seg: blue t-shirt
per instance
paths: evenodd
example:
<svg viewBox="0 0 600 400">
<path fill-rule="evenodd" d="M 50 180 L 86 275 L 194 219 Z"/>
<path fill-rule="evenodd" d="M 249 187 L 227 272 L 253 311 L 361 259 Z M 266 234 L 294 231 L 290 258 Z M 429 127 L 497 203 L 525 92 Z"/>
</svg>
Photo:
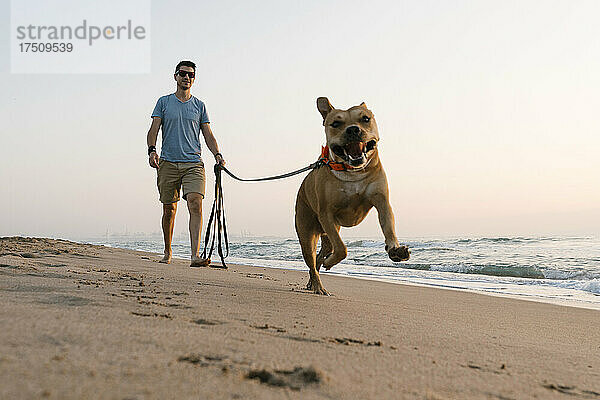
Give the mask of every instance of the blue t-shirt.
<svg viewBox="0 0 600 400">
<path fill-rule="evenodd" d="M 200 124 L 210 122 L 205 105 L 202 101 L 193 96 L 186 102 L 179 100 L 175 94 L 169 94 L 159 98 L 152 114 L 152 117 L 160 117 L 162 121 L 162 142 L 160 158 L 167 161 L 174 162 L 201 162 Z"/>
</svg>

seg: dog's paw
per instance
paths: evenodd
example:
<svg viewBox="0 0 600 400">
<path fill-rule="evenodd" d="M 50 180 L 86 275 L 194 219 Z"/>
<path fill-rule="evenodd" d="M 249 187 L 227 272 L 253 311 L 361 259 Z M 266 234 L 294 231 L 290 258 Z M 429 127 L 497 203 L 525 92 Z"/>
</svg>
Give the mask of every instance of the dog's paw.
<svg viewBox="0 0 600 400">
<path fill-rule="evenodd" d="M 320 288 L 314 289 L 313 288 L 313 293 L 315 294 L 327 296 L 331 296 L 331 294 L 325 289 L 321 286 Z"/>
<path fill-rule="evenodd" d="M 407 246 L 401 246 L 397 247 L 391 248 L 387 250 L 389 256 L 391 260 L 396 262 L 407 261 L 410 257 L 410 252 Z"/>
<path fill-rule="evenodd" d="M 325 256 L 319 254 L 316 259 L 316 267 L 317 271 L 321 270 L 319 269 L 324 265 L 325 259 L 332 253 L 330 253 Z M 325 268 L 328 270 L 332 267 L 328 267 L 330 268 Z"/>
<path fill-rule="evenodd" d="M 322 266 L 328 271 L 334 266 L 336 265 L 346 257 L 345 253 L 342 257 L 338 257 L 336 253 L 331 253 L 326 257 L 324 258 Z"/>
<path fill-rule="evenodd" d="M 321 283 L 313 283 L 313 281 L 309 279 L 309 281 L 306 287 L 307 290 L 320 295 L 330 296 L 331 294 L 326 290 L 324 288 Z"/>
</svg>

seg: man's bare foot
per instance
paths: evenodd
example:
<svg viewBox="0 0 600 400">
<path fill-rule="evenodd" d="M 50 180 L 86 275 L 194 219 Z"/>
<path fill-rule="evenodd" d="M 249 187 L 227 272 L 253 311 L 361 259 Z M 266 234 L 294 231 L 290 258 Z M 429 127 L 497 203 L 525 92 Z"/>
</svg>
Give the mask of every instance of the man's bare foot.
<svg viewBox="0 0 600 400">
<path fill-rule="evenodd" d="M 190 267 L 206 267 L 210 265 L 211 260 L 207 258 L 193 257 L 192 256 Z"/>
<path fill-rule="evenodd" d="M 172 259 L 172 256 L 169 254 L 165 254 L 164 257 L 158 262 L 161 263 L 170 264 Z"/>
</svg>

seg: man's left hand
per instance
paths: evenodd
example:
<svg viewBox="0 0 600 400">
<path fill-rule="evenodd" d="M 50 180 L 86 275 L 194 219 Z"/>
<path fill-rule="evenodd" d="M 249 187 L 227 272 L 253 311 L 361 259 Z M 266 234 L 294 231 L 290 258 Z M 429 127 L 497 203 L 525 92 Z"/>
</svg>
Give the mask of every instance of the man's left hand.
<svg viewBox="0 0 600 400">
<path fill-rule="evenodd" d="M 220 165 L 223 166 L 225 166 L 226 163 L 222 155 L 221 154 L 217 154 L 215 157 L 216 162 Z"/>
</svg>

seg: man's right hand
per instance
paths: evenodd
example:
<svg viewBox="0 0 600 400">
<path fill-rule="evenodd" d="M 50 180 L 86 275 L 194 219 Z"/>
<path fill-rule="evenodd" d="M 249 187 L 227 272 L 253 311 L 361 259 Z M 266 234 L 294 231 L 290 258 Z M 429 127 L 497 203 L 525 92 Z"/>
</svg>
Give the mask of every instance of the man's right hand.
<svg viewBox="0 0 600 400">
<path fill-rule="evenodd" d="M 159 162 L 159 157 L 157 153 L 156 152 L 152 152 L 149 157 L 149 165 L 154 168 L 157 168 L 158 170 Z"/>
</svg>

